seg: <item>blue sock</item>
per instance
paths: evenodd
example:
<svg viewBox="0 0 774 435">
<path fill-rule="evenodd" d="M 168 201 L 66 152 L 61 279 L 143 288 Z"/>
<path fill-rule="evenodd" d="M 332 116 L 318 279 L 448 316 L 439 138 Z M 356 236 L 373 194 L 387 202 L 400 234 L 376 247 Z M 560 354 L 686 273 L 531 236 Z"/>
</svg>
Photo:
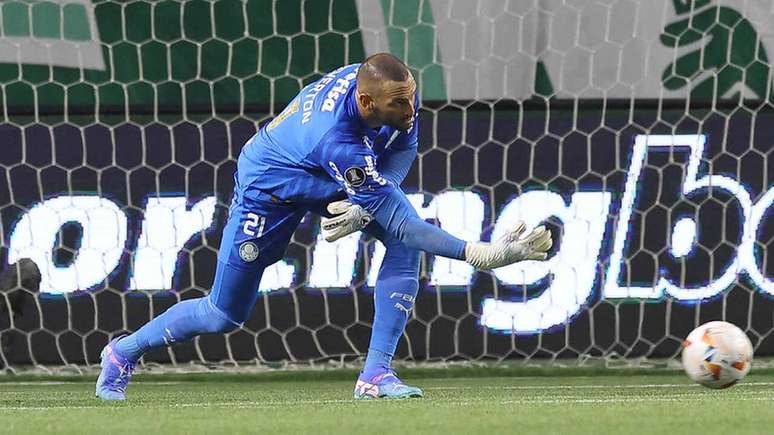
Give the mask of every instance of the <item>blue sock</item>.
<svg viewBox="0 0 774 435">
<path fill-rule="evenodd" d="M 381 267 L 374 294 L 375 313 L 368 353 L 362 374 L 364 378 L 369 378 L 389 370 L 391 361 L 414 305 L 414 301 L 418 291 L 419 252 L 407 248 L 401 244 L 389 244 Z"/>
<path fill-rule="evenodd" d="M 241 326 L 237 323 L 233 322 L 213 304 L 209 297 L 203 297 L 179 302 L 171 307 L 164 313 L 150 321 L 134 333 L 119 340 L 116 345 L 117 352 L 130 360 L 137 360 L 150 349 L 163 346 L 168 346 L 176 342 L 186 341 L 198 335 L 206 333 L 226 332 Z"/>
<path fill-rule="evenodd" d="M 219 261 L 212 291 L 209 296 L 179 302 L 132 334 L 122 338 L 116 344 L 116 352 L 129 359 L 136 361 L 146 352 L 153 348 L 171 345 L 176 342 L 182 342 L 202 334 L 227 332 L 240 326 L 248 318 L 257 299 L 259 282 L 263 271 L 241 271 Z"/>
<path fill-rule="evenodd" d="M 370 378 L 378 374 L 386 372 L 390 369 L 390 366 L 393 355 L 385 353 L 373 348 L 369 348 L 363 371 L 363 377 Z"/>
</svg>

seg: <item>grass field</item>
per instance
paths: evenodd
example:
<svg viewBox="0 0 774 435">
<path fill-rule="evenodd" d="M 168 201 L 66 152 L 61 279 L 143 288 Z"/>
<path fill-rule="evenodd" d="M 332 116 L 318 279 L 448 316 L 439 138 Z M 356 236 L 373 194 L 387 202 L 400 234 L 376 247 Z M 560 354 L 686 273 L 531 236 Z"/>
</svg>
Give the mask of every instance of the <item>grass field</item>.
<svg viewBox="0 0 774 435">
<path fill-rule="evenodd" d="M 742 383 L 728 390 L 714 391 L 690 384 L 682 373 L 668 372 L 645 374 L 618 372 L 614 375 L 567 376 L 567 372 L 556 376 L 443 377 L 444 371 L 406 372 L 406 380 L 425 388 L 426 398 L 389 401 L 356 401 L 351 398 L 353 382 L 348 376 L 285 373 L 279 376 L 213 374 L 195 375 L 137 375 L 128 390 L 129 401 L 122 403 L 103 403 L 93 397 L 93 378 L 40 378 L 0 376 L 0 433 L 60 434 L 117 433 L 147 434 L 200 433 L 478 433 L 643 434 L 753 434 L 774 433 L 774 372 L 754 373 Z M 466 376 L 472 373 L 448 372 L 455 376 Z"/>
</svg>

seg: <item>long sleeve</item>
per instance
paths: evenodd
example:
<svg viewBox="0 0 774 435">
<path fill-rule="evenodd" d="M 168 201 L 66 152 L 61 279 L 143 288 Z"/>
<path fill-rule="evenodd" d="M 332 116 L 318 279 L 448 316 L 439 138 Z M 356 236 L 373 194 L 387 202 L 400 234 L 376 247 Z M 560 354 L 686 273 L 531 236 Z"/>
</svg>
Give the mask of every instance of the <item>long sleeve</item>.
<svg viewBox="0 0 774 435">
<path fill-rule="evenodd" d="M 394 137 L 379 156 L 377 162 L 377 166 L 379 171 L 383 177 L 393 182 L 396 186 L 400 186 L 410 170 L 412 164 L 416 157 L 418 145 L 419 118 L 417 109 L 412 128 L 406 132 L 398 132 L 396 137 Z M 414 105 L 418 108 L 420 103 L 418 93 L 416 94 Z"/>
<path fill-rule="evenodd" d="M 376 166 L 376 158 L 372 151 L 358 142 L 329 144 L 323 161 L 318 162 L 332 178 L 341 184 L 352 202 L 361 206 L 368 212 L 390 233 L 409 247 L 450 258 L 464 259 L 465 242 L 455 237 L 443 230 L 422 220 L 403 193 L 396 187 L 395 183 L 382 176 Z"/>
<path fill-rule="evenodd" d="M 395 149 L 389 148 L 378 158 L 378 168 L 383 177 L 394 183 L 397 187 L 401 184 L 407 175 L 416 156 L 416 152 L 417 148 L 415 143 L 414 148 L 402 149 Z"/>
<path fill-rule="evenodd" d="M 422 220 L 416 213 L 413 207 L 405 196 L 400 190 L 393 188 L 385 196 L 372 213 L 376 221 L 390 233 L 410 248 L 425 251 L 433 254 L 455 259 L 464 259 L 465 242 L 455 237 L 443 230 Z"/>
</svg>

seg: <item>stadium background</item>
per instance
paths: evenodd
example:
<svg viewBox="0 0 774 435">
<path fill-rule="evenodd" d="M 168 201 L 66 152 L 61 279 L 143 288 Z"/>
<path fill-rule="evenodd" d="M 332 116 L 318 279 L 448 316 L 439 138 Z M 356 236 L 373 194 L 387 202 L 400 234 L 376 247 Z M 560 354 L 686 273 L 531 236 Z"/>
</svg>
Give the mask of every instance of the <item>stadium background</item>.
<svg viewBox="0 0 774 435">
<path fill-rule="evenodd" d="M 0 311 L 3 366 L 94 364 L 108 336 L 136 328 L 180 299 L 207 293 L 231 191 L 235 160 L 244 141 L 282 109 L 301 87 L 338 66 L 362 60 L 373 51 L 386 50 L 406 60 L 416 72 L 422 96 L 420 153 L 403 190 L 424 195 L 425 206 L 443 192 L 473 192 L 485 205 L 480 237 L 488 238 L 506 204 L 527 193 L 546 191 L 560 196 L 568 205 L 576 193 L 610 193 L 603 215 L 604 236 L 594 254 L 595 270 L 579 309 L 556 324 L 528 332 L 488 328 L 482 314 L 485 299 L 520 302 L 579 289 L 554 285 L 553 272 L 529 285 L 509 285 L 491 273 L 475 273 L 466 285 L 433 285 L 433 262 L 426 258 L 417 305 L 399 349 L 399 358 L 416 360 L 499 359 L 674 357 L 684 337 L 697 324 L 716 319 L 730 320 L 748 332 L 759 356 L 774 353 L 771 286 L 740 267 L 731 285 L 710 298 L 639 297 L 607 298 L 604 290 L 624 199 L 637 135 L 706 135 L 699 175 L 723 175 L 743 185 L 753 204 L 769 203 L 773 184 L 771 80 L 767 54 L 766 2 L 662 1 L 651 23 L 642 2 L 492 2 L 472 10 L 461 1 L 237 1 L 214 2 L 3 1 L 0 79 L 2 94 L 0 209 L 3 265 L 15 262 L 14 233 L 33 208 L 49 199 L 90 196 L 108 199 L 126 216 L 126 235 L 119 258 L 98 282 L 73 291 L 62 290 L 72 283 L 54 282 L 48 293 L 7 285 Z M 307 284 L 317 242 L 318 220 L 309 216 L 298 230 L 284 260 L 295 269 L 291 286 L 265 290 L 245 328 L 225 336 L 206 337 L 146 356 L 146 362 L 258 362 L 350 360 L 366 352 L 372 308 L 366 273 L 374 242 L 362 241 L 347 286 L 314 287 Z M 700 288 L 717 279 L 737 256 L 746 220 L 735 192 L 713 187 L 681 196 L 688 158 L 682 147 L 647 154 L 628 231 L 619 285 L 654 286 L 661 274 L 687 288 Z M 188 207 L 214 196 L 212 223 L 183 242 L 170 288 L 132 290 L 133 258 L 141 246 L 148 198 L 183 198 Z M 58 221 L 53 244 L 37 253 L 43 272 L 77 265 L 88 222 Z M 593 43 L 594 16 L 610 24 L 616 15 L 640 17 L 631 28 L 649 24 L 653 40 L 632 29 L 627 40 L 615 41 L 609 25 L 599 44 Z M 774 237 L 774 225 L 762 207 L 762 220 L 754 233 L 757 269 L 770 284 L 774 262 L 766 253 Z M 645 73 L 627 82 L 626 59 L 614 53 L 632 50 L 629 44 L 656 45 L 670 53 L 665 62 L 655 54 L 642 60 Z M 676 255 L 669 248 L 674 222 L 687 215 L 695 218 L 698 238 L 689 255 Z M 562 250 L 565 234 L 561 218 L 547 219 Z M 612 84 L 595 80 L 606 72 L 606 56 L 616 59 Z M 455 26 L 463 30 L 458 57 L 441 46 L 455 43 Z M 572 78 L 566 76 L 573 65 L 586 65 L 590 74 Z M 534 29 L 560 29 L 569 20 L 565 39 Z M 529 47 L 518 37 L 529 34 L 544 35 Z M 708 35 L 693 58 L 685 49 Z M 434 220 L 442 225 L 453 218 L 440 213 Z M 697 64 L 711 72 L 700 76 Z"/>
</svg>

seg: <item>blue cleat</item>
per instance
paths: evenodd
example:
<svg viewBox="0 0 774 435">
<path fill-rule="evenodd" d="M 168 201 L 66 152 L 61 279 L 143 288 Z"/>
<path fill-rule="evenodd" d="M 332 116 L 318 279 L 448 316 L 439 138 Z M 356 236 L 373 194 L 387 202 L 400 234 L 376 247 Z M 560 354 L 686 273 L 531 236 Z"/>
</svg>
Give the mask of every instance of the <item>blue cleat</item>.
<svg viewBox="0 0 774 435">
<path fill-rule="evenodd" d="M 130 360 L 117 353 L 114 346 L 121 337 L 117 337 L 107 344 L 101 353 L 101 364 L 102 370 L 96 384 L 96 396 L 104 400 L 125 400 L 125 393 L 126 387 L 132 375 L 136 362 Z"/>
<path fill-rule="evenodd" d="M 354 399 L 360 399 L 389 398 L 419 398 L 423 397 L 423 391 L 419 388 L 406 385 L 398 378 L 394 371 L 390 370 L 388 372 L 368 378 L 363 378 L 362 372 L 358 379 L 354 391 Z"/>
</svg>

